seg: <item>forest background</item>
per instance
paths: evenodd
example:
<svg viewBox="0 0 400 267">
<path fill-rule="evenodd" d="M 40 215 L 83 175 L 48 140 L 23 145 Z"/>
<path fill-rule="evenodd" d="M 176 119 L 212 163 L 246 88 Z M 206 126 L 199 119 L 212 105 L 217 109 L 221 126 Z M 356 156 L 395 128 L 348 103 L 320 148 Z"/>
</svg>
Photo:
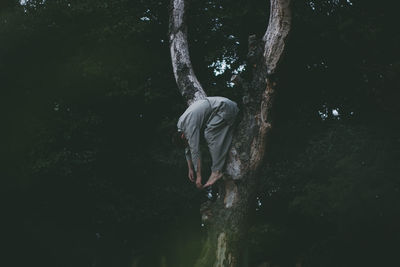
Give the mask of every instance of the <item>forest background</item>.
<svg viewBox="0 0 400 267">
<path fill-rule="evenodd" d="M 217 197 L 215 190 L 198 191 L 188 179 L 183 151 L 171 142 L 178 118 L 186 106 L 177 89 L 172 72 L 168 41 L 169 1 L 139 0 L 1 0 L 0 5 L 0 59 L 1 105 L 3 120 L 1 159 L 2 228 L 7 245 L 6 266 L 191 266 L 198 255 L 207 225 L 202 224 L 199 211 L 200 203 Z M 254 204 L 248 238 L 248 256 L 251 267 L 266 262 L 279 266 L 293 266 L 297 261 L 307 266 L 394 266 L 400 263 L 397 255 L 400 239 L 400 104 L 400 38 L 395 1 L 349 0 L 295 0 L 292 6 L 293 18 L 291 35 L 281 68 L 274 112 L 274 126 L 257 198 Z M 230 80 L 233 74 L 246 73 L 251 66 L 246 65 L 247 39 L 250 34 L 263 35 L 268 19 L 268 1 L 192 0 L 189 12 L 189 40 L 192 62 L 197 75 L 208 95 L 223 95 L 241 103 L 241 94 Z"/>
</svg>

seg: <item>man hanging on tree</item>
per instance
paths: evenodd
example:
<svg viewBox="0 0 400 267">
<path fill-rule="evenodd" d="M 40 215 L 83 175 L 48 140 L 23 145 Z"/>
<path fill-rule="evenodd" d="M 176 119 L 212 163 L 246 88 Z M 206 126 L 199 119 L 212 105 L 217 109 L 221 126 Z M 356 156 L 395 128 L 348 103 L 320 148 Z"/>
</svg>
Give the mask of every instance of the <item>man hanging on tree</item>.
<svg viewBox="0 0 400 267">
<path fill-rule="evenodd" d="M 189 171 L 188 176 L 191 181 L 195 181 L 194 173 L 196 172 L 196 185 L 199 189 L 203 188 L 201 180 L 201 164 L 200 141 L 200 135 L 204 130 L 204 137 L 207 143 L 211 156 L 212 161 L 211 174 L 204 187 L 210 186 L 223 176 L 222 172 L 232 140 L 233 132 L 233 124 L 239 110 L 236 103 L 224 97 L 207 97 L 191 104 L 181 116 L 177 123 L 179 138 L 186 144 L 185 153 Z"/>
</svg>

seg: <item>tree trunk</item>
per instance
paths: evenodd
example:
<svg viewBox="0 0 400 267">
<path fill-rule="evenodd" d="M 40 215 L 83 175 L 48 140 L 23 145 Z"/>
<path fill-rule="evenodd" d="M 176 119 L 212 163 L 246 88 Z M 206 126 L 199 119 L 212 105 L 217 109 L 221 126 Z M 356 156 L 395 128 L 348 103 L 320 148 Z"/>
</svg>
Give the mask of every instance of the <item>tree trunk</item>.
<svg viewBox="0 0 400 267">
<path fill-rule="evenodd" d="M 244 81 L 240 78 L 234 79 L 240 82 L 244 90 L 241 120 L 235 134 L 222 183 L 220 183 L 219 196 L 215 202 L 202 205 L 202 217 L 208 227 L 208 236 L 196 266 L 245 266 L 246 259 L 245 255 L 246 225 L 250 207 L 253 202 L 258 177 L 259 167 L 263 163 L 269 132 L 271 128 L 271 114 L 276 84 L 274 77 L 285 47 L 291 24 L 290 0 L 270 0 L 270 16 L 267 31 L 260 41 L 253 35 L 249 37 L 249 41 L 248 68 L 252 68 L 251 81 Z M 173 69 L 178 88 L 189 105 L 198 99 L 204 98 L 206 95 L 193 71 L 189 56 L 187 39 L 186 14 L 186 2 L 182 0 L 171 0 L 170 21 L 170 46 Z"/>
</svg>

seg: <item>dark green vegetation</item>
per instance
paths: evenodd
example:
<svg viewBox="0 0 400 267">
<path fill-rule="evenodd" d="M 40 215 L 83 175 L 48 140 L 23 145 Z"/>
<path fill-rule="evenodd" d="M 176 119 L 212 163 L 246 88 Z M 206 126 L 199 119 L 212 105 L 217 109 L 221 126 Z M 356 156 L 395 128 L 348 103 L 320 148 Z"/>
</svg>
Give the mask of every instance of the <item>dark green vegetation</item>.
<svg viewBox="0 0 400 267">
<path fill-rule="evenodd" d="M 188 180 L 183 153 L 170 142 L 177 119 L 186 106 L 176 88 L 171 68 L 167 36 L 168 3 L 164 1 L 94 0 L 63 0 L 29 1 L 24 7 L 12 0 L 0 3 L 0 57 L 1 107 L 3 118 L 1 167 L 2 221 L 7 245 L 5 266 L 192 266 L 203 235 L 199 215 L 199 205 L 206 197 L 205 192 L 198 192 Z M 288 49 L 278 78 L 280 83 L 275 105 L 275 126 L 265 166 L 250 228 L 248 257 L 251 267 L 264 261 L 283 266 L 294 266 L 295 262 L 302 262 L 304 266 L 397 266 L 399 260 L 395 258 L 400 243 L 400 130 L 399 126 L 400 72 L 398 12 L 389 1 L 355 0 L 306 1 L 296 0 L 293 6 L 293 27 Z M 240 102 L 241 89 L 228 85 L 232 74 L 244 61 L 247 51 L 247 36 L 255 32 L 259 37 L 264 33 L 268 16 L 267 1 L 221 1 L 194 1 L 190 10 L 189 31 L 193 64 L 199 79 L 209 95 L 225 95 Z M 231 69 L 219 69 L 224 60 Z"/>
</svg>

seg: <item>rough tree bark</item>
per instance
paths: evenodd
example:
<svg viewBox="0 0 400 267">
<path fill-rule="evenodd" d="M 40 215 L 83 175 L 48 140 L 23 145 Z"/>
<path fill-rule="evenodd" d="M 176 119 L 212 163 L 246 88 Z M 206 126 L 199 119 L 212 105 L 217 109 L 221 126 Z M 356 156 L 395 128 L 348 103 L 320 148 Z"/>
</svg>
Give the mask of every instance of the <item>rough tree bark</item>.
<svg viewBox="0 0 400 267">
<path fill-rule="evenodd" d="M 253 201 L 257 183 L 259 168 L 264 159 L 269 132 L 271 128 L 271 113 L 276 85 L 275 76 L 278 65 L 283 54 L 291 25 L 290 0 L 270 0 L 270 14 L 268 27 L 262 39 L 258 40 L 254 35 L 249 37 L 248 67 L 252 73 L 250 80 L 245 81 L 239 77 L 233 79 L 243 87 L 243 102 L 241 106 L 241 120 L 234 137 L 227 164 L 223 181 L 220 185 L 218 199 L 213 203 L 202 207 L 202 218 L 208 226 L 208 236 L 196 266 L 245 266 L 244 248 L 246 232 L 246 224 L 250 205 Z M 178 88 L 189 105 L 199 99 L 207 97 L 195 75 L 190 61 L 187 38 L 186 14 L 187 4 L 186 0 L 171 0 L 170 21 L 169 29 L 170 47 L 173 69 Z"/>
</svg>

